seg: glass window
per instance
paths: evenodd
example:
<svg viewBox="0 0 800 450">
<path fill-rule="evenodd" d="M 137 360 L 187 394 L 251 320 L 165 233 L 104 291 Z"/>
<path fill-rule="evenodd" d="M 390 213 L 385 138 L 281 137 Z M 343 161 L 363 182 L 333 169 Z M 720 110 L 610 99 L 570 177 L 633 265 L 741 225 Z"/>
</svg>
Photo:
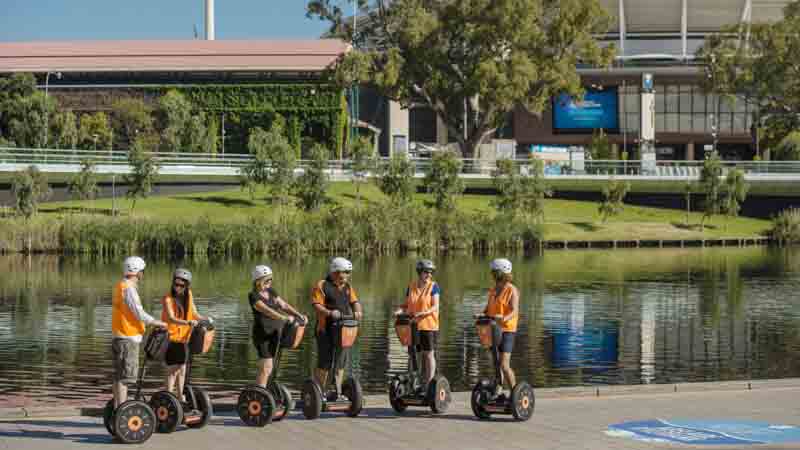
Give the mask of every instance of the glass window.
<svg viewBox="0 0 800 450">
<path fill-rule="evenodd" d="M 695 133 L 706 133 L 706 114 L 700 114 L 694 113 L 696 114 L 692 114 L 692 131 Z"/>
<path fill-rule="evenodd" d="M 658 132 L 662 132 L 666 131 L 665 128 L 665 113 L 656 113 L 655 118 L 655 131 Z"/>
<path fill-rule="evenodd" d="M 692 115 L 688 113 L 680 113 L 679 116 L 679 124 L 680 132 L 685 133 L 692 132 Z"/>
<path fill-rule="evenodd" d="M 667 86 L 667 89 L 665 99 L 665 104 L 666 112 L 673 113 L 679 112 L 679 92 L 677 86 Z"/>
<path fill-rule="evenodd" d="M 693 92 L 692 108 L 692 112 L 695 113 L 705 114 L 706 110 L 706 106 L 707 98 L 705 94 L 697 87 Z"/>
<path fill-rule="evenodd" d="M 640 108 L 640 98 L 638 93 L 627 93 L 624 97 L 624 107 L 626 113 L 638 112 Z"/>
<path fill-rule="evenodd" d="M 664 116 L 666 117 L 665 130 L 663 131 L 670 132 L 679 132 L 678 123 L 678 118 L 679 114 L 675 113 L 668 113 Z"/>
<path fill-rule="evenodd" d="M 732 114 L 728 113 L 720 113 L 718 121 L 718 131 L 720 135 L 727 134 L 732 134 Z"/>
<path fill-rule="evenodd" d="M 736 100 L 731 98 L 725 97 L 721 97 L 720 102 L 719 109 L 720 113 L 730 113 L 734 111 Z"/>
<path fill-rule="evenodd" d="M 655 103 L 656 113 L 662 113 L 666 112 L 665 109 L 665 105 L 664 101 L 666 95 L 665 88 L 666 86 L 661 85 L 661 86 L 656 85 Z"/>
<path fill-rule="evenodd" d="M 734 113 L 733 116 L 733 131 L 738 134 L 739 133 L 743 133 L 749 131 L 747 127 L 747 115 L 743 113 Z"/>
<path fill-rule="evenodd" d="M 679 112 L 684 113 L 692 113 L 692 96 L 691 91 L 686 90 L 682 89 L 680 95 Z"/>
<path fill-rule="evenodd" d="M 744 98 L 739 98 L 735 106 L 734 111 L 734 112 L 739 113 L 746 113 L 748 110 L 748 105 Z"/>
<path fill-rule="evenodd" d="M 639 125 L 640 118 L 638 114 L 627 114 L 627 119 L 628 131 L 638 131 L 640 123 Z"/>
</svg>

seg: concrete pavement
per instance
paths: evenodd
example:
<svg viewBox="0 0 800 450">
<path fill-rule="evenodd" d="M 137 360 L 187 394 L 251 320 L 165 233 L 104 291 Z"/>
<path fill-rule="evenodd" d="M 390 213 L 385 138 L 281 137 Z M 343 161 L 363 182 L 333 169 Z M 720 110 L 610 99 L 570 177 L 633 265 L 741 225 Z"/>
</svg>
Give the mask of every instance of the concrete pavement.
<svg viewBox="0 0 800 450">
<path fill-rule="evenodd" d="M 692 448 L 686 445 L 638 441 L 606 434 L 608 424 L 651 419 L 716 419 L 757 421 L 783 425 L 800 426 L 800 383 L 796 380 L 777 380 L 773 382 L 764 382 L 749 390 L 744 382 L 697 384 L 695 390 L 688 389 L 676 392 L 674 385 L 633 388 L 619 386 L 615 395 L 589 396 L 586 388 L 567 390 L 544 390 L 537 400 L 535 416 L 528 422 L 518 423 L 503 415 L 489 422 L 476 420 L 470 411 L 467 393 L 456 393 L 450 411 L 442 416 L 430 416 L 426 410 L 414 409 L 399 418 L 391 409 L 384 395 L 371 397 L 362 416 L 352 419 L 339 415 L 325 415 L 317 421 L 306 421 L 298 411 L 284 421 L 259 429 L 244 426 L 234 412 L 222 412 L 203 430 L 182 429 L 170 435 L 155 435 L 143 446 L 154 449 L 190 448 L 194 450 L 242 448 L 297 449 L 415 449 L 504 449 L 623 449 Z M 33 417 L 0 421 L 0 449 L 88 449 L 100 444 L 114 445 L 99 418 L 75 416 L 58 418 Z M 800 448 L 799 443 L 753 446 L 760 449 Z"/>
</svg>

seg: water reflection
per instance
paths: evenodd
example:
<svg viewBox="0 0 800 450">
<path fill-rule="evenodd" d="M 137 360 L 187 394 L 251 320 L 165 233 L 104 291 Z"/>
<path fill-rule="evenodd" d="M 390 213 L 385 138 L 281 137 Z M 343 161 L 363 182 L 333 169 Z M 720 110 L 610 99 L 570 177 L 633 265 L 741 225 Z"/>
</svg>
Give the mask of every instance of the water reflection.
<svg viewBox="0 0 800 450">
<path fill-rule="evenodd" d="M 583 251 L 551 252 L 542 257 L 514 259 L 515 281 L 522 290 L 521 319 L 512 363 L 518 375 L 540 386 L 656 383 L 800 376 L 799 302 L 794 294 L 800 285 L 800 250 L 722 249 Z M 77 401 L 108 393 L 111 370 L 109 361 L 111 285 L 119 277 L 118 262 L 79 258 L 2 256 L 0 262 L 0 397 L 22 403 L 21 396 L 44 398 L 46 394 Z M 249 340 L 252 318 L 245 296 L 250 286 L 249 269 L 259 261 L 218 260 L 180 262 L 193 270 L 198 308 L 218 320 L 217 342 L 213 350 L 195 361 L 196 380 L 220 396 L 254 380 L 256 354 Z M 368 391 L 382 391 L 388 377 L 407 368 L 405 349 L 397 342 L 390 317 L 413 273 L 414 256 L 355 260 L 354 284 L 367 310 L 352 364 Z M 439 367 L 457 390 L 469 389 L 480 376 L 492 374 L 487 354 L 479 348 L 471 316 L 483 308 L 489 283 L 488 258 L 453 256 L 437 261 L 442 289 Z M 275 270 L 275 286 L 285 298 L 310 315 L 309 288 L 325 272 L 325 256 L 269 262 Z M 314 339 L 309 335 L 298 350 L 284 353 L 280 378 L 296 390 L 316 361 Z M 141 293 L 148 311 L 160 314 L 160 298 L 169 286 L 171 269 L 179 262 L 149 262 Z M 163 370 L 156 368 L 148 385 L 157 386 Z"/>
</svg>

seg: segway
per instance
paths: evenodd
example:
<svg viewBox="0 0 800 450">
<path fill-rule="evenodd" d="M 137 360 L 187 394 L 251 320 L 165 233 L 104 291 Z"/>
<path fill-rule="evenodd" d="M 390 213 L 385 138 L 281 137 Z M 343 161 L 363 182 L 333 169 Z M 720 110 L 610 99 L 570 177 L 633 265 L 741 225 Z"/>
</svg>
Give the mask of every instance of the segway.
<svg viewBox="0 0 800 450">
<path fill-rule="evenodd" d="M 107 402 L 104 411 L 104 425 L 110 434 L 126 444 L 136 444 L 145 442 L 150 438 L 157 426 L 157 419 L 153 410 L 145 400 L 142 391 L 143 381 L 145 377 L 148 362 L 161 359 L 166 351 L 169 340 L 168 331 L 161 329 L 155 329 L 149 333 L 145 341 L 144 350 L 145 356 L 144 361 L 139 370 L 136 385 L 136 391 L 133 398 L 122 403 L 119 407 L 115 409 L 113 398 Z"/>
<path fill-rule="evenodd" d="M 251 385 L 244 388 L 240 394 L 237 404 L 237 409 L 240 418 L 247 426 L 262 427 L 275 421 L 279 421 L 286 417 L 294 407 L 294 402 L 290 392 L 287 387 L 277 381 L 280 364 L 281 348 L 296 349 L 300 344 L 304 335 L 306 325 L 306 321 L 300 317 L 293 322 L 280 329 L 278 338 L 279 344 L 273 359 L 274 366 L 267 383 L 266 388 L 256 385 Z"/>
<path fill-rule="evenodd" d="M 512 415 L 516 420 L 523 421 L 529 420 L 534 411 L 535 398 L 533 388 L 526 381 L 518 382 L 512 389 L 510 398 L 499 395 L 502 385 L 502 378 L 501 363 L 499 353 L 499 345 L 502 332 L 493 318 L 486 316 L 480 316 L 475 323 L 481 344 L 485 348 L 491 350 L 494 364 L 495 374 L 494 379 L 481 379 L 474 387 L 471 397 L 471 407 L 474 414 L 477 418 L 485 420 L 490 418 L 492 414 L 499 414 Z"/>
<path fill-rule="evenodd" d="M 389 398 L 392 408 L 398 413 L 403 413 L 409 406 L 422 407 L 429 407 L 434 414 L 441 414 L 446 412 L 452 399 L 449 382 L 443 375 L 435 374 L 430 383 L 426 386 L 422 379 L 422 375 L 419 370 L 420 365 L 418 353 L 416 348 L 420 339 L 420 335 L 416 322 L 409 314 L 399 314 L 395 322 L 395 331 L 401 343 L 408 348 L 410 361 L 407 375 L 397 375 L 389 382 Z"/>
<path fill-rule="evenodd" d="M 149 404 L 156 414 L 157 422 L 157 432 L 162 433 L 170 433 L 176 430 L 179 425 L 184 424 L 190 428 L 202 428 L 206 426 L 213 415 L 213 406 L 209 394 L 203 389 L 197 386 L 193 386 L 190 381 L 193 357 L 196 354 L 203 354 L 208 352 L 212 346 L 215 334 L 215 329 L 211 321 L 201 321 L 192 330 L 189 342 L 186 343 L 188 358 L 183 393 L 186 402 L 180 401 L 174 394 L 168 391 L 161 391 L 152 395 Z"/>
<path fill-rule="evenodd" d="M 321 386 L 312 378 L 304 383 L 302 394 L 304 416 L 308 419 L 317 419 L 322 412 L 339 412 L 344 413 L 351 417 L 359 416 L 363 406 L 363 395 L 361 385 L 357 378 L 349 377 L 344 380 L 340 393 L 334 380 L 332 391 L 324 393 Z M 358 321 L 351 316 L 332 321 L 331 328 L 334 340 L 333 351 L 333 365 L 328 374 L 334 377 L 339 368 L 337 358 L 339 352 L 351 347 L 355 342 L 358 332 Z"/>
</svg>

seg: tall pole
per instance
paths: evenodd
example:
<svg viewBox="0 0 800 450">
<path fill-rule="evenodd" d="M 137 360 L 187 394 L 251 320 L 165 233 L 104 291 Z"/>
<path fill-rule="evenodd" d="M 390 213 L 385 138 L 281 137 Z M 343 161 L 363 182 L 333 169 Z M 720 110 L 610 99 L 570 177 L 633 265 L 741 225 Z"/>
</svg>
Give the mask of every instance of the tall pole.
<svg viewBox="0 0 800 450">
<path fill-rule="evenodd" d="M 205 0 L 205 40 L 215 40 L 214 19 L 214 0 Z"/>
<path fill-rule="evenodd" d="M 48 147 L 49 137 L 49 112 L 47 109 L 48 87 L 49 85 L 49 76 L 54 73 L 59 80 L 62 76 L 61 72 L 53 72 L 49 71 L 46 73 L 45 88 L 45 96 L 43 102 L 43 111 L 45 118 L 45 128 L 44 133 L 45 137 L 44 142 L 44 147 Z"/>
</svg>

